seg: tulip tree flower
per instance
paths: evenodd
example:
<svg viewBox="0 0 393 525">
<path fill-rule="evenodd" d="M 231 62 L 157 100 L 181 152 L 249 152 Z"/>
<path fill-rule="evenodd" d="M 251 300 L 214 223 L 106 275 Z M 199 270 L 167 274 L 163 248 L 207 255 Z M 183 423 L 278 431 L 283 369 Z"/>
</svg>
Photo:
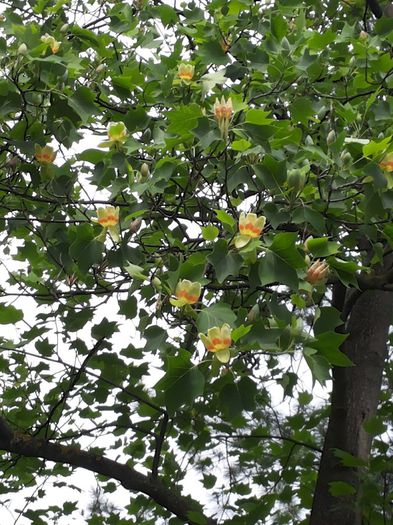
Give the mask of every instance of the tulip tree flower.
<svg viewBox="0 0 393 525">
<path fill-rule="evenodd" d="M 208 330 L 207 335 L 200 333 L 199 332 L 199 336 L 208 351 L 214 353 L 219 361 L 223 363 L 227 363 L 230 358 L 230 352 L 229 348 L 231 344 L 232 340 L 231 335 L 231 328 L 226 322 L 220 327 L 213 327 Z"/>
<path fill-rule="evenodd" d="M 182 307 L 188 304 L 194 304 L 198 302 L 200 296 L 201 290 L 201 284 L 198 282 L 192 282 L 186 279 L 179 281 L 176 287 L 175 294 L 176 298 L 170 298 L 171 305 L 178 307 Z"/>
<path fill-rule="evenodd" d="M 329 271 L 329 267 L 327 263 L 318 259 L 308 268 L 307 273 L 307 281 L 314 286 L 322 285 L 325 281 Z"/>
<path fill-rule="evenodd" d="M 177 77 L 185 83 L 189 84 L 191 82 L 194 75 L 195 67 L 191 64 L 186 63 L 182 63 L 178 65 Z"/>
<path fill-rule="evenodd" d="M 104 208 L 99 208 L 97 211 L 97 221 L 105 230 L 108 230 L 112 238 L 115 242 L 119 242 L 120 238 L 119 233 L 119 207 L 108 206 Z"/>
<path fill-rule="evenodd" d="M 108 127 L 108 138 L 110 139 L 99 144 L 99 147 L 112 147 L 112 146 L 116 147 L 124 143 L 126 139 L 127 135 L 127 130 L 125 124 L 122 122 L 118 122 L 114 123 L 110 123 Z"/>
<path fill-rule="evenodd" d="M 56 152 L 54 152 L 53 148 L 49 146 L 46 146 L 42 147 L 36 144 L 35 147 L 35 159 L 41 164 L 52 164 L 56 157 Z"/>
<path fill-rule="evenodd" d="M 227 139 L 228 135 L 229 124 L 233 113 L 233 108 L 231 98 L 226 101 L 223 95 L 220 102 L 218 98 L 217 98 L 214 104 L 213 108 L 214 116 L 218 124 L 221 134 L 222 138 Z"/>
<path fill-rule="evenodd" d="M 393 188 L 393 152 L 389 152 L 391 153 L 386 154 L 382 161 L 379 164 L 379 166 L 384 173 L 387 183 L 388 190 Z"/>
<path fill-rule="evenodd" d="M 266 222 L 266 218 L 263 216 L 258 217 L 255 213 L 248 213 L 247 215 L 243 212 L 241 212 L 239 220 L 239 234 L 235 238 L 235 246 L 239 249 L 247 245 L 251 239 L 259 238 L 263 231 Z"/>
<path fill-rule="evenodd" d="M 50 47 L 53 54 L 55 54 L 59 51 L 60 45 L 60 43 L 52 36 L 47 33 L 45 35 L 41 37 L 41 41 L 45 44 Z"/>
</svg>

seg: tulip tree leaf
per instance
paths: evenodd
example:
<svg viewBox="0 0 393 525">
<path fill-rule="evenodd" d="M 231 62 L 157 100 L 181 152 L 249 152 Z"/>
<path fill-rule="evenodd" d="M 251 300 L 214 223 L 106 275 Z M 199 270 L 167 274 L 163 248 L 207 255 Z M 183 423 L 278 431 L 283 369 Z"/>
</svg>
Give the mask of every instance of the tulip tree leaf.
<svg viewBox="0 0 393 525">
<path fill-rule="evenodd" d="M 190 360 L 190 352 L 180 349 L 178 356 L 167 357 L 167 371 L 163 378 L 155 385 L 155 389 L 159 392 L 163 392 L 166 405 L 168 410 L 172 413 L 184 405 L 191 405 L 195 398 L 203 394 L 205 381 L 204 377 L 200 370 Z"/>
</svg>

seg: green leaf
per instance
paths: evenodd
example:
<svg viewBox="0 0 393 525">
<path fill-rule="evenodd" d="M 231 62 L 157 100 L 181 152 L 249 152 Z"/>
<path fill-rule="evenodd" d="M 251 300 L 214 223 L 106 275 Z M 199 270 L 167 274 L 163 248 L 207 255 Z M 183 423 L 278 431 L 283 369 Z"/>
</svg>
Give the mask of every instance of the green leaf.
<svg viewBox="0 0 393 525">
<path fill-rule="evenodd" d="M 284 232 L 286 233 L 279 233 L 275 235 L 272 243 L 269 248 L 273 252 L 288 264 L 294 268 L 304 268 L 306 264 L 304 257 L 300 253 L 295 243 L 296 243 L 298 237 L 296 233 Z"/>
<path fill-rule="evenodd" d="M 217 237 L 219 233 L 219 229 L 216 227 L 212 225 L 207 225 L 209 226 L 203 227 L 201 228 L 202 232 L 202 238 L 208 241 L 212 241 Z"/>
<path fill-rule="evenodd" d="M 207 521 L 206 519 L 201 512 L 195 511 L 188 511 L 187 514 L 188 519 L 193 523 L 197 524 L 198 525 L 207 525 Z"/>
<path fill-rule="evenodd" d="M 379 416 L 375 416 L 370 418 L 363 423 L 363 427 L 365 431 L 373 436 L 380 435 L 387 431 L 387 426 L 383 419 Z"/>
<path fill-rule="evenodd" d="M 262 285 L 277 283 L 286 285 L 293 289 L 297 289 L 298 285 L 298 277 L 295 269 L 287 263 L 279 256 L 272 252 L 267 252 L 261 260 L 259 264 L 259 276 Z"/>
<path fill-rule="evenodd" d="M 244 326 L 245 325 L 241 325 L 233 330 L 232 329 L 232 334 L 231 334 L 233 342 L 236 343 L 236 342 L 250 331 L 252 327 L 252 325 Z"/>
<path fill-rule="evenodd" d="M 218 282 L 221 283 L 230 275 L 237 276 L 240 268 L 242 266 L 243 260 L 238 254 L 228 253 L 227 243 L 224 239 L 220 239 L 215 243 L 213 252 L 207 257 L 208 261 L 213 265 L 217 278 Z"/>
<path fill-rule="evenodd" d="M 374 156 L 382 154 L 387 148 L 390 143 L 392 136 L 388 136 L 377 142 L 372 140 L 367 144 L 363 146 L 362 150 L 365 157 L 374 157 Z"/>
<path fill-rule="evenodd" d="M 355 487 L 354 487 L 348 483 L 340 481 L 336 481 L 332 482 L 329 482 L 329 492 L 330 492 L 332 496 L 336 497 L 345 496 L 351 495 L 356 493 L 356 491 Z"/>
<path fill-rule="evenodd" d="M 306 347 L 304 350 L 304 356 L 307 363 L 312 373 L 314 379 L 322 385 L 324 385 L 327 381 L 331 379 L 330 374 L 330 365 L 328 361 L 323 356 L 312 354 L 316 351 L 312 349 L 310 353 Z"/>
<path fill-rule="evenodd" d="M 138 265 L 137 265 L 130 263 L 128 265 L 124 267 L 124 268 L 131 277 L 142 280 L 143 281 L 149 278 L 147 275 L 142 272 L 144 272 L 144 268 Z"/>
<path fill-rule="evenodd" d="M 247 110 L 245 122 L 251 124 L 260 125 L 260 126 L 264 125 L 268 125 L 275 121 L 273 120 L 275 119 L 268 118 L 268 115 L 271 114 L 271 111 L 266 111 L 258 109 L 250 109 L 248 112 Z"/>
<path fill-rule="evenodd" d="M 341 460 L 342 465 L 346 467 L 366 467 L 368 463 L 364 460 L 360 458 L 356 457 L 349 453 L 343 450 L 335 448 L 334 450 L 333 448 L 334 455 Z"/>
<path fill-rule="evenodd" d="M 110 338 L 114 333 L 118 331 L 118 327 L 116 322 L 112 321 L 108 321 L 108 319 L 104 317 L 99 324 L 93 326 L 91 332 L 93 338 L 98 340 L 104 338 Z"/>
<path fill-rule="evenodd" d="M 327 237 L 322 237 L 318 238 L 311 238 L 307 240 L 306 244 L 309 251 L 316 257 L 326 257 L 334 254 L 338 252 L 340 248 L 340 244 L 336 242 L 329 241 Z"/>
<path fill-rule="evenodd" d="M 98 109 L 94 102 L 95 98 L 95 94 L 89 89 L 85 87 L 79 87 L 72 96 L 68 99 L 69 104 L 80 117 L 82 123 L 85 124 L 89 121 L 90 117 L 98 113 Z"/>
<path fill-rule="evenodd" d="M 167 356 L 167 370 L 164 376 L 155 386 L 155 390 L 164 392 L 165 403 L 168 410 L 173 413 L 183 405 L 191 405 L 195 398 L 203 394 L 205 381 L 204 377 L 197 366 L 193 365 L 190 360 L 191 356 L 187 350 L 180 349 L 177 356 Z"/>
<path fill-rule="evenodd" d="M 4 306 L 6 305 L 0 305 L 0 324 L 13 324 L 23 319 L 23 311 L 16 308 L 12 305 Z"/>
<path fill-rule="evenodd" d="M 229 324 L 232 328 L 236 320 L 236 315 L 227 304 L 219 302 L 208 307 L 203 309 L 199 314 L 197 320 L 197 327 L 199 332 L 206 333 L 209 328 L 216 326 L 221 327 L 225 323 Z"/>
<path fill-rule="evenodd" d="M 201 108 L 196 104 L 191 104 L 186 106 L 181 106 L 177 109 L 170 111 L 167 115 L 168 120 L 169 124 L 167 129 L 168 133 L 184 136 L 188 134 L 193 128 L 197 126 L 197 121 L 202 115 Z"/>
<path fill-rule="evenodd" d="M 227 225 L 233 230 L 236 226 L 236 220 L 224 210 L 214 210 L 216 214 L 218 219 L 222 224 Z"/>
</svg>

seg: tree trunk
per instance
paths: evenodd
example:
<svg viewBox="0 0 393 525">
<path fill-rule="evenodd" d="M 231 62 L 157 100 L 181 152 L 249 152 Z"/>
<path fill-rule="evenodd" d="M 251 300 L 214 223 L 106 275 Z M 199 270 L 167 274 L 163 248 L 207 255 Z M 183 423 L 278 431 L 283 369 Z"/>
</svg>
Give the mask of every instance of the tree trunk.
<svg viewBox="0 0 393 525">
<path fill-rule="evenodd" d="M 322 455 L 311 514 L 310 525 L 361 525 L 362 519 L 361 512 L 357 504 L 361 489 L 360 483 L 361 475 L 359 468 L 349 468 L 343 466 L 340 459 L 335 456 L 334 449 L 340 449 L 364 460 L 368 460 L 371 446 L 372 437 L 363 428 L 363 422 L 376 415 L 381 387 L 383 367 L 387 356 L 387 339 L 393 311 L 393 293 L 379 290 L 368 290 L 363 292 L 353 305 L 345 330 L 349 335 L 342 349 L 356 366 L 343 368 L 335 367 L 333 371 L 333 387 L 331 401 L 331 412 Z M 330 494 L 329 484 L 335 481 L 342 481 L 354 486 L 355 492 L 352 496 L 335 497 Z"/>
</svg>

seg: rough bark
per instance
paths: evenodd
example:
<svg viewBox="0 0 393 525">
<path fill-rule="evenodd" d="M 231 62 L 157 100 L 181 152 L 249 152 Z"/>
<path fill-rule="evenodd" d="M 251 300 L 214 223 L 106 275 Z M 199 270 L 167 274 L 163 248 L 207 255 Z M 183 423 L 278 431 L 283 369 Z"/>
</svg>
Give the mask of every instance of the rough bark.
<svg viewBox="0 0 393 525">
<path fill-rule="evenodd" d="M 387 354 L 387 339 L 393 311 L 393 292 L 377 290 L 367 290 L 360 294 L 352 306 L 350 315 L 345 327 L 345 332 L 350 333 L 342 349 L 356 366 L 344 368 L 335 367 L 333 371 L 333 387 L 331 401 L 331 412 L 322 454 L 310 521 L 310 525 L 361 525 L 362 521 L 361 513 L 357 504 L 361 489 L 361 469 L 344 467 L 334 453 L 334 449 L 340 449 L 364 460 L 368 460 L 371 446 L 371 435 L 364 431 L 363 423 L 376 414 L 381 387 L 383 369 Z M 329 484 L 335 481 L 341 481 L 351 484 L 356 491 L 353 496 L 341 497 L 333 497 L 329 490 Z M 346 301 L 352 301 L 349 296 Z"/>
<path fill-rule="evenodd" d="M 142 493 L 148 496 L 157 503 L 171 512 L 189 525 L 196 525 L 201 522 L 189 518 L 189 512 L 195 511 L 200 513 L 200 506 L 193 498 L 181 496 L 174 487 L 169 488 L 158 479 L 143 475 L 131 467 L 92 452 L 84 451 L 75 446 L 67 446 L 53 443 L 46 439 L 41 439 L 19 432 L 14 432 L 5 419 L 0 416 L 0 450 L 28 457 L 35 457 L 86 469 L 91 471 L 119 481 L 126 489 Z M 216 520 L 204 516 L 206 525 L 217 525 Z"/>
</svg>

